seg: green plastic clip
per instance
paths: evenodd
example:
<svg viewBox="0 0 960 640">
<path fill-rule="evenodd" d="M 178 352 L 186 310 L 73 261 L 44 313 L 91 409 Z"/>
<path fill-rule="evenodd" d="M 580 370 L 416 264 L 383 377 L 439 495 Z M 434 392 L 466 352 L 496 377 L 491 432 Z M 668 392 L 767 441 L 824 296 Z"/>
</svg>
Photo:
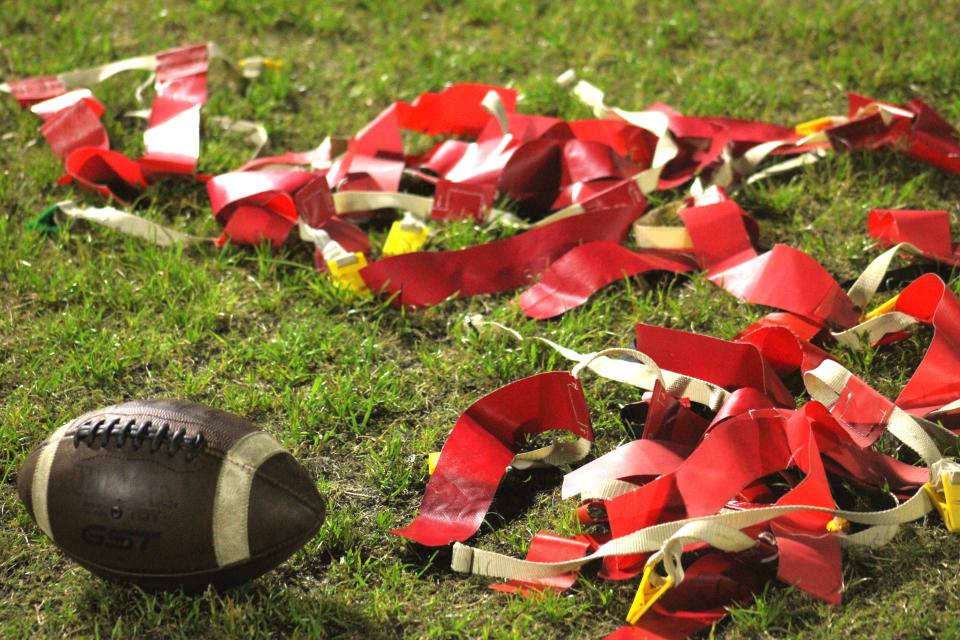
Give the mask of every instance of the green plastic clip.
<svg viewBox="0 0 960 640">
<path fill-rule="evenodd" d="M 56 215 L 59 211 L 59 206 L 55 204 L 49 206 L 32 219 L 28 221 L 25 225 L 27 229 L 40 233 L 47 234 L 57 233 L 59 230 L 56 220 Z"/>
</svg>

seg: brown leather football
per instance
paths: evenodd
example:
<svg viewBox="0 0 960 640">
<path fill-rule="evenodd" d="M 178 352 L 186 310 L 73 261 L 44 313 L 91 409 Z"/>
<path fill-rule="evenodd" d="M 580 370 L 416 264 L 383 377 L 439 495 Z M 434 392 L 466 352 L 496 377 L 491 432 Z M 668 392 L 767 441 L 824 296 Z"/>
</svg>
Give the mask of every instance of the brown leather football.
<svg viewBox="0 0 960 640">
<path fill-rule="evenodd" d="M 18 473 L 18 493 L 36 523 L 66 555 L 103 578 L 133 582 L 148 590 L 183 588 L 191 592 L 212 585 L 221 589 L 250 580 L 278 565 L 313 537 L 323 521 L 325 505 L 308 473 L 274 438 L 238 416 L 192 402 L 169 400 L 126 402 L 89 413 L 61 426 L 28 457 Z"/>
</svg>

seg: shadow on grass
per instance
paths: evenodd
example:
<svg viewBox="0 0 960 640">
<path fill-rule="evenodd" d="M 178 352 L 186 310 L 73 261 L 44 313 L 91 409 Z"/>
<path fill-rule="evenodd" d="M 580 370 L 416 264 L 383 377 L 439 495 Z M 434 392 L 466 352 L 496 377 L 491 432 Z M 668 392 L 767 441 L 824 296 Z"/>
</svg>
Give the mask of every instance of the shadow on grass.
<svg viewBox="0 0 960 640">
<path fill-rule="evenodd" d="M 379 623 L 365 615 L 357 604 L 349 599 L 323 592 L 305 580 L 279 586 L 273 580 L 259 580 L 229 590 L 217 591 L 211 589 L 196 595 L 174 592 L 150 593 L 128 585 L 91 579 L 89 586 L 78 593 L 74 602 L 78 626 L 87 629 L 95 635 L 118 637 L 288 637 L 292 636 L 388 638 L 394 636 Z M 155 634 L 158 628 L 166 628 L 166 633 Z"/>
<path fill-rule="evenodd" d="M 558 469 L 541 469 L 525 471 L 510 470 L 504 477 L 495 495 L 490 509 L 478 534 L 493 532 L 505 528 L 528 512 L 538 494 L 557 489 L 562 482 L 563 472 Z M 403 561 L 421 568 L 423 575 L 449 575 L 452 547 L 448 546 L 433 548 L 413 543 L 406 546 L 403 555 Z M 476 536 L 467 539 L 466 544 L 475 544 Z"/>
</svg>

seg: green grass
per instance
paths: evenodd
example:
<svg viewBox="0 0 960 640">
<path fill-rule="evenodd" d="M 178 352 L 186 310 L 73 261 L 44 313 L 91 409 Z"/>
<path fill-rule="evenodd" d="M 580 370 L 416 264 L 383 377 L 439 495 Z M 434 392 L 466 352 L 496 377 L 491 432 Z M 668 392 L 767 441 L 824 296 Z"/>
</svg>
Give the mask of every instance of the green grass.
<svg viewBox="0 0 960 640">
<path fill-rule="evenodd" d="M 483 312 L 518 329 L 585 350 L 628 345 L 637 320 L 729 338 L 765 311 L 740 304 L 701 277 L 639 279 L 613 285 L 557 322 L 524 321 L 508 294 L 451 302 L 423 312 L 403 313 L 372 300 L 353 302 L 313 272 L 308 250 L 297 242 L 281 249 L 162 249 L 77 223 L 55 237 L 26 232 L 23 224 L 48 204 L 76 192 L 52 186 L 61 168 L 37 134 L 37 121 L 6 96 L 0 109 L 0 637 L 313 637 L 542 638 L 599 636 L 620 626 L 633 586 L 584 578 L 568 594 L 528 600 L 490 592 L 484 580 L 451 574 L 448 550 L 423 551 L 385 532 L 414 516 L 426 482 L 426 453 L 440 447 L 460 412 L 483 394 L 520 377 L 567 365 L 545 349 L 500 335 L 473 336 L 459 325 L 465 313 Z M 521 90 L 520 111 L 579 118 L 590 114 L 552 80 L 568 66 L 607 91 L 611 104 L 638 109 L 658 99 L 690 114 L 721 114 L 791 123 L 845 110 L 845 91 L 854 90 L 892 100 L 923 96 L 954 122 L 960 122 L 960 57 L 953 55 L 960 26 L 957 2 L 672 2 L 618 3 L 529 2 L 284 3 L 279 0 L 96 4 L 11 0 L 0 10 L 0 78 L 52 73 L 194 41 L 215 40 L 234 56 L 267 55 L 289 61 L 285 68 L 242 86 L 214 70 L 208 114 L 261 120 L 272 134 L 266 153 L 309 148 L 329 134 L 351 134 L 388 104 L 455 81 L 503 82 Z M 67 560 L 40 534 L 15 496 L 16 468 L 49 430 L 83 411 L 122 400 L 153 396 L 190 398 L 247 416 L 275 434 L 308 468 L 329 500 L 330 514 L 319 535 L 286 565 L 245 587 L 226 593 L 152 595 L 99 581 Z M 845 551 L 846 604 L 834 608 L 774 585 L 713 630 L 719 638 L 960 637 L 957 541 L 932 519 L 910 527 L 885 549 Z M 785 242 L 809 252 L 842 280 L 853 277 L 875 256 L 865 233 L 865 217 L 871 207 L 956 208 L 958 179 L 899 157 L 884 154 L 833 157 L 799 173 L 741 190 L 736 199 L 761 222 L 763 243 Z M 559 500 L 559 472 L 510 474 L 507 486 L 475 542 L 519 554 L 538 529 L 575 533 L 572 505 Z M 136 204 L 148 217 L 199 234 L 217 234 L 204 191 L 191 184 L 168 182 L 151 187 Z M 848 365 L 891 397 L 905 383 L 927 345 L 925 334 L 904 344 L 864 354 L 841 353 Z M 131 91 L 140 78 L 127 75 L 98 86 L 114 148 L 137 155 L 142 128 L 116 116 L 137 106 Z M 617 417 L 617 405 L 637 398 L 632 390 L 590 379 L 586 388 L 602 454 L 627 437 Z M 237 166 L 250 153 L 240 137 L 207 135 L 200 170 L 214 174 Z M 476 243 L 484 234 L 461 224 L 444 230 L 441 247 Z"/>
</svg>

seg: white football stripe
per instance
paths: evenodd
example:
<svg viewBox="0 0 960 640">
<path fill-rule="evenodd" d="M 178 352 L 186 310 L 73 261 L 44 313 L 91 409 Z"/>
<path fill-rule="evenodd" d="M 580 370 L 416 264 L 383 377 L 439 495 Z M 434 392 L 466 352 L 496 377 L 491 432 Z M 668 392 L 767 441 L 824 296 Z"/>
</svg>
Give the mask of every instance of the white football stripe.
<svg viewBox="0 0 960 640">
<path fill-rule="evenodd" d="M 34 518 L 38 526 L 50 539 L 54 540 L 50 523 L 48 504 L 48 487 L 52 465 L 60 443 L 70 424 L 68 423 L 59 428 L 44 442 L 35 467 L 31 485 L 32 502 Z"/>
<path fill-rule="evenodd" d="M 254 432 L 240 439 L 227 453 L 222 464 L 216 488 L 213 516 L 213 542 L 218 565 L 223 566 L 250 559 L 248 529 L 248 508 L 253 479 L 260 466 L 272 456 L 284 450 L 272 436 L 264 432 Z"/>
</svg>

